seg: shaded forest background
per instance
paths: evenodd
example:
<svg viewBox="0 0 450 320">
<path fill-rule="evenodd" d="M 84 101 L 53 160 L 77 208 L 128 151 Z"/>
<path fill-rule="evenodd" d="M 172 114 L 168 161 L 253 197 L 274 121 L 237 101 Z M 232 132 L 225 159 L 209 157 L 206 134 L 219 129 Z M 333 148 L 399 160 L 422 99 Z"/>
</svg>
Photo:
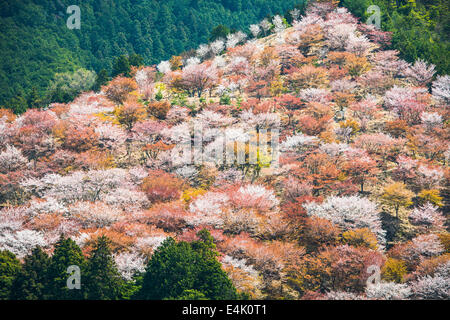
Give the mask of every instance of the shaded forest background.
<svg viewBox="0 0 450 320">
<path fill-rule="evenodd" d="M 215 26 L 224 25 L 230 30 L 248 30 L 249 25 L 276 14 L 288 16 L 288 12 L 295 6 L 303 10 L 306 0 L 151 0 L 86 0 L 82 1 L 68 0 L 10 0 L 0 2 L 0 51 L 0 105 L 20 113 L 28 108 L 55 101 L 53 93 L 49 94 L 48 89 L 56 74 L 71 73 L 81 68 L 92 70 L 98 73 L 103 69 L 111 74 L 115 60 L 122 55 L 141 55 L 144 64 L 152 64 L 197 47 L 200 43 L 207 43 Z M 382 29 L 393 32 L 392 48 L 400 51 L 401 57 L 410 62 L 422 58 L 434 64 L 439 74 L 448 74 L 450 67 L 449 42 L 450 27 L 449 16 L 449 0 L 342 0 L 340 5 L 345 7 L 364 21 L 367 17 L 366 9 L 373 3 L 381 7 Z M 68 15 L 66 11 L 69 5 L 79 5 L 81 9 L 81 30 L 71 30 L 66 27 Z M 106 71 L 101 76 L 106 79 Z"/>
<path fill-rule="evenodd" d="M 56 73 L 71 72 L 81 67 L 92 70 L 111 69 L 114 59 L 120 55 L 137 53 L 142 56 L 145 64 L 156 63 L 171 56 L 196 47 L 201 43 L 207 42 L 211 29 L 220 24 L 239 30 L 244 30 L 250 23 L 256 23 L 265 16 L 285 12 L 303 0 L 163 0 L 82 0 L 9 0 L 0 2 L 0 52 L 0 105 L 18 95 L 28 95 L 34 85 L 41 96 Z M 81 10 L 81 29 L 67 29 L 66 22 L 69 16 L 66 12 L 69 5 L 78 5 Z"/>
</svg>

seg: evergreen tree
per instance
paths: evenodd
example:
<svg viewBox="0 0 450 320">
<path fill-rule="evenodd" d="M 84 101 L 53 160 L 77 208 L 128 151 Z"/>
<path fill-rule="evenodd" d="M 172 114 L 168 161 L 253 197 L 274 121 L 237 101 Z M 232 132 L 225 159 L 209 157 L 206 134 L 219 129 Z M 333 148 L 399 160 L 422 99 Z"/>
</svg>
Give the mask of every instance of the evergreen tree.
<svg viewBox="0 0 450 320">
<path fill-rule="evenodd" d="M 67 286 L 67 280 L 70 275 L 67 272 L 68 266 L 75 265 L 80 268 L 82 278 L 85 267 L 85 260 L 82 251 L 75 242 L 69 238 L 67 240 L 62 236 L 55 245 L 55 249 L 51 261 L 49 268 L 50 284 L 50 293 L 54 299 L 59 299 L 64 300 L 68 299 L 73 300 L 83 299 L 83 278 L 81 280 L 81 289 L 69 289 Z"/>
<path fill-rule="evenodd" d="M 156 57 L 161 57 L 165 58 L 168 56 L 169 56 L 165 51 L 164 45 L 163 44 L 161 40 L 161 35 L 156 29 L 155 31 L 154 29 L 152 38 L 153 42 L 153 54 L 154 60 L 151 62 L 156 63 L 160 62 L 158 61 L 160 60 Z"/>
<path fill-rule="evenodd" d="M 87 262 L 86 275 L 83 286 L 88 299 L 97 300 L 110 300 L 119 299 L 123 296 L 121 292 L 125 283 L 118 271 L 116 266 L 109 246 L 110 240 L 104 236 L 97 239 L 90 257 Z"/>
<path fill-rule="evenodd" d="M 227 35 L 230 33 L 230 29 L 227 27 L 221 24 L 212 29 L 209 39 L 210 42 L 212 42 L 218 39 L 223 38 L 221 39 L 226 39 Z"/>
<path fill-rule="evenodd" d="M 46 253 L 39 247 L 36 247 L 31 254 L 25 257 L 22 269 L 14 280 L 12 285 L 10 298 L 14 300 L 41 300 L 49 298 L 48 291 L 49 286 L 48 271 L 48 267 L 50 263 L 50 259 Z"/>
<path fill-rule="evenodd" d="M 48 103 L 55 102 L 62 103 L 66 103 L 70 101 L 71 99 L 71 95 L 67 91 L 63 89 L 61 85 L 58 85 L 53 89 L 49 91 L 47 101 Z"/>
<path fill-rule="evenodd" d="M 15 278 L 19 273 L 21 269 L 20 261 L 16 258 L 14 254 L 6 250 L 2 250 L 0 253 L 0 300 L 5 300 L 9 298 L 11 294 L 11 289 L 13 282 Z"/>
<path fill-rule="evenodd" d="M 123 55 L 120 55 L 115 61 L 113 67 L 112 73 L 112 77 L 114 77 L 121 74 L 124 76 L 128 77 L 130 74 L 130 63 L 127 56 Z"/>
<path fill-rule="evenodd" d="M 138 54 L 133 54 L 128 57 L 129 65 L 132 66 L 138 67 L 143 65 L 144 64 L 144 60 L 142 56 Z"/>
<path fill-rule="evenodd" d="M 102 69 L 98 72 L 95 83 L 93 87 L 93 90 L 97 92 L 100 91 L 101 87 L 107 83 L 110 79 L 108 75 L 108 73 L 106 69 Z"/>
<path fill-rule="evenodd" d="M 169 298 L 166 300 L 210 300 L 206 298 L 204 294 L 196 290 L 192 289 L 193 290 L 185 290 L 181 295 L 177 297 Z"/>
<path fill-rule="evenodd" d="M 37 90 L 36 86 L 33 86 L 30 92 L 27 97 L 27 102 L 28 108 L 40 108 L 42 102 L 39 94 Z"/>
<path fill-rule="evenodd" d="M 26 99 L 21 95 L 23 94 L 19 94 L 18 96 L 12 98 L 7 102 L 6 103 L 5 107 L 12 110 L 15 114 L 19 115 L 27 111 L 27 104 L 28 106 Z"/>
<path fill-rule="evenodd" d="M 201 231 L 198 235 L 201 239 L 190 243 L 182 241 L 177 243 L 173 238 L 168 238 L 156 251 L 153 255 L 147 267 L 139 297 L 145 299 L 157 300 L 162 299 L 176 299 L 186 296 L 190 290 L 196 290 L 196 296 L 202 295 L 208 299 L 237 299 L 236 290 L 221 267 L 221 265 L 216 258 L 217 253 L 211 236 L 208 231 Z"/>
</svg>

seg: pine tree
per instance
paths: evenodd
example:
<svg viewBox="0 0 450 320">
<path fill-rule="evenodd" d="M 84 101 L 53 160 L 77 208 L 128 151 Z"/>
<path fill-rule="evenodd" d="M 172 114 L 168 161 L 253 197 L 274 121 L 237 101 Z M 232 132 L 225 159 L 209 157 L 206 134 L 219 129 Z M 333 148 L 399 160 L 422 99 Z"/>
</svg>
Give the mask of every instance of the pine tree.
<svg viewBox="0 0 450 320">
<path fill-rule="evenodd" d="M 69 238 L 67 240 L 62 236 L 55 245 L 55 249 L 51 261 L 49 268 L 50 283 L 50 289 L 53 299 L 70 300 L 76 300 L 83 299 L 84 286 L 83 285 L 83 275 L 85 267 L 85 260 L 82 251 L 74 241 Z M 79 267 L 81 271 L 81 289 L 69 289 L 67 286 L 67 280 L 70 275 L 67 272 L 68 267 L 74 265 Z"/>
<path fill-rule="evenodd" d="M 13 282 L 10 298 L 14 300 L 43 300 L 49 298 L 48 291 L 49 284 L 48 273 L 48 267 L 50 263 L 50 259 L 46 253 L 39 247 L 36 247 L 31 254 L 25 257 L 21 272 L 17 276 Z"/>
<path fill-rule="evenodd" d="M 124 76 L 128 77 L 130 74 L 130 63 L 127 56 L 123 55 L 120 55 L 115 61 L 113 67 L 112 73 L 112 77 L 114 77 L 121 74 Z"/>
<path fill-rule="evenodd" d="M 125 283 L 118 271 L 109 246 L 110 240 L 104 236 L 98 238 L 95 244 L 91 255 L 87 263 L 86 273 L 84 289 L 88 299 L 95 300 L 110 300 L 119 299 L 123 296 L 121 292 Z"/>
<path fill-rule="evenodd" d="M 8 299 L 11 293 L 11 289 L 13 282 L 15 278 L 19 273 L 21 269 L 20 261 L 16 258 L 14 254 L 6 250 L 2 250 L 4 251 L 0 251 L 0 300 L 4 300 Z"/>
<path fill-rule="evenodd" d="M 110 79 L 108 75 L 108 74 L 107 70 L 103 69 L 101 69 L 98 73 L 96 79 L 96 81 L 93 87 L 93 90 L 97 92 L 101 89 L 101 87 L 107 83 Z"/>
<path fill-rule="evenodd" d="M 227 35 L 230 33 L 230 29 L 227 27 L 223 25 L 218 25 L 212 30 L 209 39 L 209 41 L 212 42 L 218 39 L 223 38 L 221 39 L 226 39 Z"/>
<path fill-rule="evenodd" d="M 133 54 L 129 56 L 128 59 L 130 66 L 133 66 L 138 67 L 143 65 L 144 64 L 144 60 L 142 56 L 138 54 Z"/>
<path fill-rule="evenodd" d="M 34 85 L 27 97 L 27 102 L 28 108 L 40 108 L 42 102 L 36 87 Z"/>
<path fill-rule="evenodd" d="M 144 277 L 142 287 L 139 294 L 139 298 L 155 300 L 166 299 L 178 299 L 185 296 L 192 290 L 196 290 L 196 296 L 203 296 L 208 299 L 236 299 L 237 295 L 236 290 L 216 259 L 217 254 L 213 240 L 208 231 L 205 230 L 198 233 L 200 240 L 190 243 L 182 241 L 177 243 L 173 238 L 168 238 L 156 251 L 149 262 Z"/>
</svg>

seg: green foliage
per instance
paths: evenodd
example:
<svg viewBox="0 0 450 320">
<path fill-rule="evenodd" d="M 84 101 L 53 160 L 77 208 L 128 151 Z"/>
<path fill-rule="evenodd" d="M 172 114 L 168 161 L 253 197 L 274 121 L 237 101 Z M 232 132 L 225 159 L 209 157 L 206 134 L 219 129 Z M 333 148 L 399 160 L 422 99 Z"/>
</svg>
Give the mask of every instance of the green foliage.
<svg viewBox="0 0 450 320">
<path fill-rule="evenodd" d="M 129 60 L 127 56 L 123 55 L 122 55 L 117 58 L 116 59 L 113 65 L 112 73 L 112 77 L 117 77 L 115 76 L 121 75 L 127 77 L 130 75 L 130 68 L 131 68 Z"/>
<path fill-rule="evenodd" d="M 63 102 L 65 103 L 73 100 L 77 95 L 83 91 L 87 91 L 91 89 L 94 85 L 96 80 L 96 76 L 95 72 L 81 68 L 74 72 L 58 73 L 54 76 L 54 80 L 50 83 L 49 90 L 47 98 L 48 102 Z"/>
<path fill-rule="evenodd" d="M 50 259 L 46 253 L 39 247 L 36 247 L 31 254 L 25 257 L 22 269 L 14 280 L 11 289 L 11 294 L 10 298 L 16 300 L 42 300 L 48 298 L 48 268 L 50 263 Z"/>
<path fill-rule="evenodd" d="M 27 107 L 30 108 L 40 108 L 42 105 L 42 101 L 40 96 L 37 90 L 36 86 L 33 86 L 30 92 L 27 97 Z"/>
<path fill-rule="evenodd" d="M 212 29 L 211 34 L 208 40 L 211 42 L 212 42 L 218 39 L 226 39 L 227 35 L 231 32 L 229 28 L 221 24 Z"/>
<path fill-rule="evenodd" d="M 402 58 L 409 62 L 413 62 L 419 58 L 423 59 L 436 65 L 436 70 L 441 74 L 448 74 L 450 70 L 450 56 L 448 53 L 450 49 L 449 37 L 450 31 L 450 2 L 446 0 L 429 1 L 423 0 L 414 0 L 410 1 L 404 0 L 341 0 L 340 5 L 347 8 L 364 22 L 370 15 L 365 12 L 370 5 L 377 5 L 380 7 L 381 19 L 381 26 L 383 30 L 393 32 L 392 43 L 392 47 L 400 52 Z"/>
<path fill-rule="evenodd" d="M 231 104 L 231 100 L 230 96 L 225 94 L 220 97 L 220 104 L 223 105 L 229 105 Z"/>
<path fill-rule="evenodd" d="M 24 113 L 27 109 L 28 105 L 27 100 L 23 97 L 21 93 L 20 94 L 12 98 L 8 101 L 7 102 L 6 101 L 5 108 L 10 109 L 16 114 L 20 114 Z"/>
<path fill-rule="evenodd" d="M 138 67 L 143 65 L 144 64 L 144 60 L 142 56 L 138 54 L 133 54 L 129 56 L 123 55 L 122 55 L 116 58 L 114 62 L 111 76 L 114 77 L 121 75 L 127 77 L 131 76 L 130 75 L 131 67 L 133 66 Z"/>
<path fill-rule="evenodd" d="M 98 72 L 95 83 L 92 89 L 97 92 L 100 91 L 101 87 L 107 83 L 110 79 L 108 75 L 108 73 L 106 69 L 103 69 Z"/>
<path fill-rule="evenodd" d="M 217 254 L 213 240 L 208 231 L 204 230 L 197 233 L 200 240 L 189 243 L 183 241 L 177 242 L 172 238 L 168 238 L 156 251 L 149 262 L 144 276 L 142 288 L 139 294 L 139 298 L 155 300 L 172 298 L 179 299 L 190 297 L 213 299 L 235 299 L 238 297 L 236 290 L 216 259 Z"/>
<path fill-rule="evenodd" d="M 163 99 L 163 95 L 161 91 L 159 90 L 155 95 L 155 99 L 158 101 L 162 100 Z"/>
<path fill-rule="evenodd" d="M 83 298 L 83 289 L 69 289 L 67 287 L 67 280 L 69 276 L 67 272 L 68 267 L 72 265 L 78 266 L 81 270 L 81 275 L 83 275 L 85 264 L 85 260 L 81 250 L 73 240 L 61 237 L 55 245 L 55 249 L 51 261 L 49 268 L 50 285 L 49 288 L 51 296 L 55 299 L 68 300 L 78 300 Z M 82 283 L 82 288 L 83 288 L 83 281 Z"/>
<path fill-rule="evenodd" d="M 88 260 L 86 260 L 79 246 L 72 240 L 61 237 L 55 245 L 53 254 L 51 258 L 38 246 L 31 253 L 24 258 L 23 264 L 9 251 L 0 251 L 0 300 L 6 299 L 21 300 L 72 300 L 93 299 L 97 300 L 128 299 L 136 295 L 141 287 L 143 274 L 136 274 L 132 281 L 127 281 L 119 274 L 110 249 L 109 240 L 105 237 L 98 238 Z M 79 266 L 81 274 L 81 289 L 69 289 L 66 284 L 70 276 L 67 272 L 68 267 L 73 265 Z"/>
<path fill-rule="evenodd" d="M 138 67 L 144 65 L 144 58 L 139 54 L 133 54 L 129 56 L 128 59 L 130 66 L 133 66 Z"/>
<path fill-rule="evenodd" d="M 185 290 L 181 295 L 177 297 L 172 297 L 165 300 L 208 300 L 203 293 L 193 289 L 189 290 Z"/>
<path fill-rule="evenodd" d="M 111 70 L 115 57 L 122 55 L 130 55 L 130 65 L 151 64 L 168 59 L 173 55 L 195 48 L 201 43 L 206 43 L 213 28 L 221 23 L 231 29 L 244 30 L 249 24 L 256 23 L 268 14 L 284 13 L 298 3 L 298 0 L 251 0 L 247 1 L 235 0 L 167 0 L 163 1 L 153 0 L 136 1 L 132 0 L 104 1 L 93 0 L 79 1 L 66 0 L 56 1 L 25 0 L 0 1 L 0 52 L 0 105 L 6 105 L 9 100 L 22 92 L 27 95 L 32 86 L 36 86 L 37 92 L 42 96 L 56 73 L 70 73 L 80 68 L 98 71 L 102 69 Z M 81 29 L 67 29 L 66 22 L 69 16 L 66 11 L 69 5 L 79 5 L 81 12 Z M 138 54 L 143 57 L 143 61 L 134 55 Z M 23 112 L 15 105 L 18 113 Z"/>
<path fill-rule="evenodd" d="M 86 271 L 86 276 L 83 284 L 85 288 L 85 292 L 88 299 L 99 300 L 109 300 L 120 299 L 122 296 L 122 290 L 125 284 L 125 282 L 119 273 L 115 264 L 109 244 L 109 240 L 103 236 L 98 238 L 87 264 Z"/>
<path fill-rule="evenodd" d="M 2 250 L 0 253 L 0 300 L 8 299 L 11 293 L 11 289 L 13 282 L 14 278 L 20 273 L 21 267 L 20 261 L 16 258 L 14 254 L 6 250 Z"/>
<path fill-rule="evenodd" d="M 174 105 L 182 106 L 186 106 L 188 101 L 186 93 L 175 93 L 173 96 L 172 101 L 171 99 L 171 104 Z"/>
</svg>

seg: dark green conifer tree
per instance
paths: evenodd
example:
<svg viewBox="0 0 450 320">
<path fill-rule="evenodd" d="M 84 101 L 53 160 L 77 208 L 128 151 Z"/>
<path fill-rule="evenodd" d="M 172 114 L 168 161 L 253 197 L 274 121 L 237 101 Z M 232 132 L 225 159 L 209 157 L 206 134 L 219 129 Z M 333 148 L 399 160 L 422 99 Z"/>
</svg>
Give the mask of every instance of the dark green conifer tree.
<svg viewBox="0 0 450 320">
<path fill-rule="evenodd" d="M 108 75 L 108 74 L 107 70 L 103 69 L 101 69 L 97 74 L 96 81 L 93 87 L 93 90 L 97 92 L 101 89 L 101 87 L 107 83 L 110 79 Z"/>
<path fill-rule="evenodd" d="M 200 240 L 190 243 L 182 241 L 177 243 L 173 238 L 169 238 L 156 250 L 148 264 L 144 275 L 142 287 L 138 295 L 139 298 L 155 300 L 166 299 L 178 299 L 194 293 L 189 290 L 195 290 L 195 296 L 201 296 L 207 299 L 236 299 L 238 296 L 230 280 L 222 269 L 220 264 L 216 258 L 217 253 L 211 236 L 207 230 L 198 233 Z"/>
<path fill-rule="evenodd" d="M 118 271 L 109 245 L 110 244 L 110 240 L 104 236 L 97 239 L 90 257 L 87 262 L 86 275 L 83 285 L 87 298 L 93 300 L 114 300 L 122 298 L 122 293 L 125 283 Z"/>
<path fill-rule="evenodd" d="M 12 285 L 10 298 L 14 300 L 42 300 L 50 298 L 49 293 L 49 284 L 48 269 L 50 262 L 50 257 L 39 247 L 37 247 L 32 250 L 31 254 L 25 257 L 22 269 L 14 280 Z"/>
<path fill-rule="evenodd" d="M 130 64 L 127 56 L 123 55 L 120 55 L 115 61 L 113 67 L 112 73 L 112 77 L 114 77 L 118 75 L 122 75 L 128 77 L 130 74 Z"/>
<path fill-rule="evenodd" d="M 11 289 L 14 280 L 21 270 L 21 266 L 20 262 L 12 252 L 6 250 L 2 250 L 0 253 L 0 300 L 4 300 L 9 299 L 11 293 Z"/>
<path fill-rule="evenodd" d="M 226 36 L 230 33 L 230 29 L 229 28 L 221 24 L 212 29 L 209 39 L 210 42 L 212 42 L 218 39 L 223 38 L 221 39 L 226 39 Z"/>
<path fill-rule="evenodd" d="M 85 269 L 85 264 L 86 262 L 82 252 L 78 245 L 74 241 L 69 238 L 65 239 L 62 235 L 59 241 L 55 244 L 55 248 L 49 267 L 50 286 L 49 288 L 50 294 L 54 299 L 69 300 L 78 300 L 84 298 L 84 288 L 83 277 Z M 67 285 L 67 280 L 70 275 L 67 271 L 69 266 L 79 266 L 81 273 L 81 289 L 69 289 Z"/>
<path fill-rule="evenodd" d="M 42 103 L 41 98 L 35 86 L 33 86 L 27 97 L 27 102 L 28 108 L 40 108 Z"/>
</svg>

